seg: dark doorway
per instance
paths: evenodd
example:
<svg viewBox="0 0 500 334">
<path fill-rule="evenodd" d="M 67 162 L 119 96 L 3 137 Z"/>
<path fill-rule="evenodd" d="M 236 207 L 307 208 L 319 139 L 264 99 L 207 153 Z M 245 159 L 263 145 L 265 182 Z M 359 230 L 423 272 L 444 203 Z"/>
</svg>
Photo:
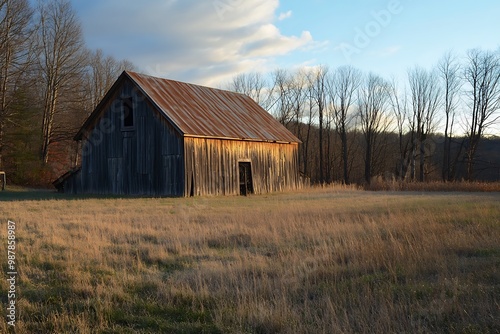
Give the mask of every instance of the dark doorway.
<svg viewBox="0 0 500 334">
<path fill-rule="evenodd" d="M 194 195 L 194 176 L 192 173 L 191 178 L 190 194 L 190 197 L 193 197 Z"/>
<path fill-rule="evenodd" d="M 239 171 L 240 191 L 240 195 L 246 196 L 250 194 L 253 194 L 254 190 L 253 189 L 253 183 L 251 169 L 251 163 L 249 162 L 239 162 Z"/>
</svg>

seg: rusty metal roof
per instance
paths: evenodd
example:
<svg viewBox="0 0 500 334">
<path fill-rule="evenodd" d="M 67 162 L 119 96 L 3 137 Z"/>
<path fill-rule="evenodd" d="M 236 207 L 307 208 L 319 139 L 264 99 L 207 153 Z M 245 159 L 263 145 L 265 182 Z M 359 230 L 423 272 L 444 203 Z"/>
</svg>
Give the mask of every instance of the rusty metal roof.
<svg viewBox="0 0 500 334">
<path fill-rule="evenodd" d="M 185 136 L 189 136 L 275 142 L 301 142 L 294 135 L 249 97 L 245 95 L 228 91 L 154 77 L 133 72 L 127 71 L 123 74 L 128 76 L 140 89 L 165 115 Z"/>
</svg>

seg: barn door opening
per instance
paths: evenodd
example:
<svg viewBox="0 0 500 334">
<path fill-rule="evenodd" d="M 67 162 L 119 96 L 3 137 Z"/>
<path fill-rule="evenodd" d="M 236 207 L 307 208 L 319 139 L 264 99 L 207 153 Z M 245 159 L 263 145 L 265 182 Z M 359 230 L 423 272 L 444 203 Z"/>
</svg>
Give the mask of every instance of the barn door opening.
<svg viewBox="0 0 500 334">
<path fill-rule="evenodd" d="M 194 174 L 191 174 L 191 180 L 190 193 L 190 197 L 193 197 L 194 195 Z"/>
<path fill-rule="evenodd" d="M 240 195 L 246 196 L 254 193 L 253 187 L 253 183 L 251 169 L 251 163 L 249 162 L 239 162 L 239 171 L 240 191 Z"/>
</svg>

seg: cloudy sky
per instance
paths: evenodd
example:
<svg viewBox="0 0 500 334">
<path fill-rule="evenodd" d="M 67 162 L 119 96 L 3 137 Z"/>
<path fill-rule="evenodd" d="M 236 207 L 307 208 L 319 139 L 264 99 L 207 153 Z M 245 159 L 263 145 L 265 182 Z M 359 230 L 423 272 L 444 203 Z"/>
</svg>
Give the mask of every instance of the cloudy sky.
<svg viewBox="0 0 500 334">
<path fill-rule="evenodd" d="M 417 65 L 431 67 L 449 49 L 461 56 L 470 48 L 496 49 L 500 47 L 500 0 L 460 1 L 398 0 L 173 0 L 71 0 L 81 20 L 86 41 L 90 48 L 100 48 L 107 54 L 132 61 L 141 72 L 162 77 L 218 87 L 237 74 L 252 71 L 268 72 L 278 68 L 324 65 L 335 67 L 348 64 L 389 77 L 402 77 L 408 68 Z"/>
</svg>

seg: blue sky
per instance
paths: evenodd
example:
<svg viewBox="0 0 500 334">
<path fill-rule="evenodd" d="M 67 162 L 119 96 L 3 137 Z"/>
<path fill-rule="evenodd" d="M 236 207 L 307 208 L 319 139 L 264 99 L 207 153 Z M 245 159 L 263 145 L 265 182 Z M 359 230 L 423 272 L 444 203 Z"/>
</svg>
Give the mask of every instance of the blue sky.
<svg viewBox="0 0 500 334">
<path fill-rule="evenodd" d="M 100 48 L 107 54 L 132 61 L 143 73 L 206 85 L 219 86 L 237 74 L 252 71 L 269 72 L 279 67 L 292 69 L 303 66 L 327 65 L 333 67 L 350 64 L 367 72 L 371 71 L 388 78 L 392 76 L 402 79 L 409 68 L 418 65 L 430 68 L 446 51 L 453 50 L 458 56 L 464 56 L 467 49 L 478 48 L 494 50 L 500 47 L 500 0 L 471 1 L 389 0 L 313 0 L 307 1 L 287 0 L 71 0 L 81 21 L 86 41 L 90 48 Z"/>
</svg>

